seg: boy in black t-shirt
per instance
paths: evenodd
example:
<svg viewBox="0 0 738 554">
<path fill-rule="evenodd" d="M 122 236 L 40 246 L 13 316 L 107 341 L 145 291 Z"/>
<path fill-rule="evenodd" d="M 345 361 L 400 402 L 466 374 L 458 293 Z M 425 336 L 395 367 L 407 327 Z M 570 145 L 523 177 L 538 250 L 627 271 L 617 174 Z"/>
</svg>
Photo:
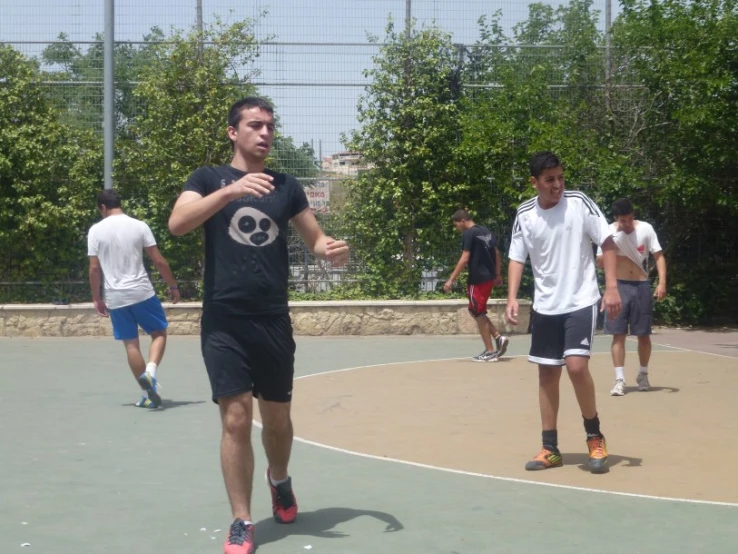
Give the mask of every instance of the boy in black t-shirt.
<svg viewBox="0 0 738 554">
<path fill-rule="evenodd" d="M 221 465 L 234 520 L 224 547 L 225 554 L 252 554 L 256 548 L 251 513 L 251 497 L 254 463 L 251 435 L 254 396 L 258 399 L 263 428 L 262 437 L 268 462 L 267 479 L 272 497 L 273 514 L 278 523 L 292 523 L 298 514 L 288 470 L 293 434 L 290 413 L 294 366 L 295 343 L 288 307 L 288 223 L 292 222 L 307 246 L 315 255 L 339 266 L 348 261 L 348 244 L 324 235 L 308 203 L 304 190 L 294 177 L 265 169 L 265 160 L 273 144 L 274 132 L 273 107 L 261 98 L 246 98 L 232 105 L 228 117 L 228 135 L 233 147 L 233 157 L 229 165 L 200 168 L 191 175 L 175 205 L 169 221 L 170 232 L 179 237 L 203 225 L 205 233 L 205 288 L 201 326 L 201 348 L 212 390 L 213 401 L 219 404 L 222 423 Z"/>
<path fill-rule="evenodd" d="M 464 268 L 468 265 L 468 274 L 467 293 L 469 300 L 469 312 L 475 319 L 486 350 L 471 359 L 477 362 L 494 362 L 506 352 L 509 339 L 499 333 L 487 315 L 487 303 L 494 285 L 502 285 L 500 270 L 501 260 L 499 250 L 496 245 L 496 239 L 486 227 L 475 224 L 466 210 L 459 210 L 453 214 L 452 219 L 455 228 L 462 233 L 462 254 L 452 274 L 444 285 L 444 291 L 448 292 Z M 492 337 L 496 344 L 493 348 Z"/>
</svg>

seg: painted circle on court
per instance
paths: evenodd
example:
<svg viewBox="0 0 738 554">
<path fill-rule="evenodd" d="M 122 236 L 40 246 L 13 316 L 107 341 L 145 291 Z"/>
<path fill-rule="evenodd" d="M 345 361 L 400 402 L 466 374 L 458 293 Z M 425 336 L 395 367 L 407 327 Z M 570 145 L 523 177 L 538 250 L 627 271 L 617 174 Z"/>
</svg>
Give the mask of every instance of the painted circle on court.
<svg viewBox="0 0 738 554">
<path fill-rule="evenodd" d="M 540 448 L 537 368 L 521 357 L 481 365 L 464 359 L 390 364 L 314 375 L 296 380 L 293 395 L 293 417 L 301 439 L 354 453 L 470 473 L 609 492 L 700 501 L 738 503 L 738 486 L 729 463 L 717 463 L 720 459 L 731 460 L 737 447 L 725 438 L 738 436 L 738 421 L 731 413 L 738 384 L 738 360 L 690 352 L 654 352 L 650 368 L 652 392 L 635 391 L 635 374 L 628 374 L 628 394 L 623 397 L 609 397 L 613 374 L 609 354 L 593 355 L 590 367 L 596 383 L 598 409 L 610 456 L 610 473 L 594 476 L 586 470 L 587 452 L 581 417 L 567 373 L 562 374 L 559 419 L 559 445 L 564 457 L 564 467 L 538 472 L 527 472 L 522 467 Z"/>
</svg>

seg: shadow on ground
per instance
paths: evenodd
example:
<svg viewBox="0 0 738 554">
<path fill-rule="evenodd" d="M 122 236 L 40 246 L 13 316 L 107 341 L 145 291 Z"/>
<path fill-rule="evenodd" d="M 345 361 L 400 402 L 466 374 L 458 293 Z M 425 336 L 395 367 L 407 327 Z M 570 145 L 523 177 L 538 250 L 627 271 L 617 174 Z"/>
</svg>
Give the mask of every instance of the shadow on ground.
<svg viewBox="0 0 738 554">
<path fill-rule="evenodd" d="M 272 518 L 263 520 L 255 524 L 255 537 L 258 545 L 262 545 L 278 541 L 292 535 L 301 535 L 318 538 L 342 538 L 349 535 L 334 528 L 339 525 L 353 519 L 365 516 L 374 518 L 385 524 L 383 532 L 396 532 L 405 528 L 398 519 L 386 512 L 338 507 L 320 509 L 315 511 L 299 513 L 295 522 L 289 525 L 279 524 Z"/>
<path fill-rule="evenodd" d="M 676 387 L 662 386 L 651 386 L 649 391 L 639 391 L 637 386 L 625 386 L 625 393 L 636 393 L 643 394 L 653 392 L 657 392 L 678 393 L 681 389 Z"/>
<path fill-rule="evenodd" d="M 163 410 L 176 408 L 206 403 L 207 402 L 203 400 L 197 401 L 179 401 L 173 400 L 163 399 L 162 404 L 162 408 Z M 126 407 L 135 407 L 138 409 L 145 409 L 143 408 L 139 408 L 135 406 L 135 403 L 127 403 L 125 404 L 121 404 L 121 406 Z M 152 411 L 160 411 L 158 410 L 149 410 Z"/>
<path fill-rule="evenodd" d="M 562 453 L 562 457 L 565 465 L 577 465 L 579 469 L 589 472 L 589 461 L 588 454 L 584 453 Z M 615 455 L 608 453 L 608 466 L 611 467 L 621 464 L 625 467 L 641 467 L 643 458 Z"/>
</svg>

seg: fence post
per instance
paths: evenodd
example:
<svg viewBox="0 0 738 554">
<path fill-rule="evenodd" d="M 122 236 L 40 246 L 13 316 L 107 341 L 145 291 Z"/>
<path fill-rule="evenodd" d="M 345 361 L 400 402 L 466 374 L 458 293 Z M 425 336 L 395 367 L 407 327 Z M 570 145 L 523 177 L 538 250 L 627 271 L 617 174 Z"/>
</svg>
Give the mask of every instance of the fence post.
<svg viewBox="0 0 738 554">
<path fill-rule="evenodd" d="M 114 152 L 115 118 L 115 98 L 114 45 L 114 0 L 105 0 L 104 13 L 104 116 L 103 126 L 104 146 L 104 188 L 109 189 L 113 188 L 112 176 Z"/>
<path fill-rule="evenodd" d="M 611 74 L 612 70 L 611 51 L 611 37 L 612 9 L 611 0 L 606 0 L 605 11 L 605 96 L 606 110 L 608 114 L 611 114 Z"/>
<path fill-rule="evenodd" d="M 411 33 L 412 27 L 412 21 L 411 23 L 412 15 L 412 0 L 406 0 L 405 26 L 405 30 L 406 38 L 409 39 Z"/>
</svg>

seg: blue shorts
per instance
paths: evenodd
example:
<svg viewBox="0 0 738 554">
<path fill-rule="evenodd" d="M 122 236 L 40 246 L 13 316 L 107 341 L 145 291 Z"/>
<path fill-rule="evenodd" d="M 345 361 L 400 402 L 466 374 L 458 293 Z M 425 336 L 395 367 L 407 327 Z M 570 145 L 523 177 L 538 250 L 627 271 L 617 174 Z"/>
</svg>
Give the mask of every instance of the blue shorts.
<svg viewBox="0 0 738 554">
<path fill-rule="evenodd" d="M 155 295 L 148 299 L 132 305 L 116 309 L 110 310 L 110 315 L 114 336 L 116 340 L 132 340 L 138 338 L 138 325 L 148 334 L 155 332 L 165 331 L 168 326 L 167 320 L 161 303 L 157 296 Z"/>
</svg>

